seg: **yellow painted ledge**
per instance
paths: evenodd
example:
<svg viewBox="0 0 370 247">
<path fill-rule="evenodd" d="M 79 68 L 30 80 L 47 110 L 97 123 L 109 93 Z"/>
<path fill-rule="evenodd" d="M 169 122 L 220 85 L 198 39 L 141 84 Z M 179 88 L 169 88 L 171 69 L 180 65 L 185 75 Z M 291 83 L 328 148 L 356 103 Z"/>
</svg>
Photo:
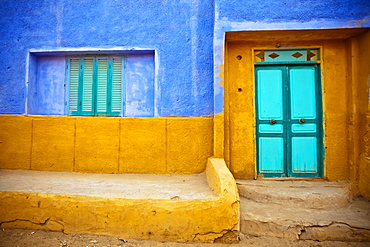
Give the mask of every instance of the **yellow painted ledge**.
<svg viewBox="0 0 370 247">
<path fill-rule="evenodd" d="M 23 228 L 59 231 L 70 234 L 93 234 L 104 235 L 122 238 L 136 238 L 163 241 L 194 242 L 212 242 L 228 233 L 239 230 L 239 198 L 234 178 L 222 159 L 211 159 L 207 162 L 206 174 L 209 185 L 218 196 L 203 200 L 181 200 L 175 201 L 168 199 L 137 199 L 105 198 L 89 196 L 80 196 L 63 194 L 41 193 L 0 192 L 0 228 Z"/>
</svg>

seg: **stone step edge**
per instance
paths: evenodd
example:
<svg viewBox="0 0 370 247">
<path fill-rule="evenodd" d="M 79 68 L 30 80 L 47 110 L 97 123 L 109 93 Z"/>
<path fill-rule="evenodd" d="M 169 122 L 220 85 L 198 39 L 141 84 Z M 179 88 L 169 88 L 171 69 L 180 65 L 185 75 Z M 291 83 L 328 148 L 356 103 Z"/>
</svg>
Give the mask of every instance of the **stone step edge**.
<svg viewBox="0 0 370 247">
<path fill-rule="evenodd" d="M 275 237 L 287 239 L 323 241 L 343 241 L 347 242 L 354 241 L 370 241 L 370 224 L 369 220 L 370 212 L 370 201 L 357 196 L 351 205 L 336 209 L 325 209 L 327 210 L 313 209 L 309 210 L 296 206 L 287 207 L 283 205 L 271 205 L 250 201 L 241 197 L 241 233 L 252 236 L 261 237 Z"/>
<path fill-rule="evenodd" d="M 286 226 L 279 225 L 273 222 L 266 222 L 250 220 L 245 220 L 241 219 L 241 234 L 257 237 L 274 237 L 293 240 L 302 240 L 325 241 L 361 242 L 370 242 L 370 229 L 360 228 L 353 227 L 343 222 L 332 222 L 326 225 L 306 225 L 302 224 L 292 225 L 287 228 Z"/>
<path fill-rule="evenodd" d="M 353 196 L 350 190 L 343 190 L 345 194 L 336 196 L 334 195 L 315 194 L 315 193 L 310 194 L 306 194 L 300 197 L 294 196 L 285 195 L 283 196 L 279 194 L 275 195 L 273 194 L 263 193 L 253 190 L 253 187 L 249 188 L 245 185 L 237 182 L 238 191 L 240 197 L 257 202 L 264 203 L 272 203 L 280 205 L 293 205 L 295 204 L 305 208 L 320 209 L 341 207 L 347 205 L 353 201 Z"/>
</svg>

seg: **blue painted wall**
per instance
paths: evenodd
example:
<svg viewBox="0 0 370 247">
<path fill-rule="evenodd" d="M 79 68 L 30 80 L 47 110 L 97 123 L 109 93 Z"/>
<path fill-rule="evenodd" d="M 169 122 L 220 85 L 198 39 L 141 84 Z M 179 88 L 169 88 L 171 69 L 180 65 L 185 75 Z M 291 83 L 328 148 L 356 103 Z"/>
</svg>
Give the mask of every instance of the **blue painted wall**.
<svg viewBox="0 0 370 247">
<path fill-rule="evenodd" d="M 140 112 L 145 115 L 152 114 L 159 116 L 204 116 L 213 114 L 213 49 L 214 1 L 186 0 L 157 1 L 135 0 L 120 1 L 110 0 L 100 1 L 51 0 L 2 0 L 0 10 L 0 44 L 1 48 L 0 59 L 0 113 L 26 113 L 26 98 L 37 88 L 37 84 L 30 85 L 29 92 L 26 80 L 34 81 L 37 73 L 41 74 L 48 70 L 36 69 L 28 61 L 29 49 L 46 50 L 52 50 L 64 48 L 105 48 L 122 47 L 127 50 L 138 49 L 155 50 L 156 57 L 155 66 L 155 99 L 151 99 L 154 106 L 152 110 L 147 109 L 147 99 L 137 99 L 140 88 L 129 88 L 132 109 L 127 113 Z M 135 73 L 128 75 L 134 78 L 140 74 L 140 66 L 136 66 Z M 60 112 L 59 106 L 50 106 L 50 113 Z M 40 105 L 34 104 L 35 108 L 31 109 L 35 114 L 41 110 Z M 134 106 L 134 102 L 141 102 L 142 106 Z M 42 94 L 51 92 L 43 91 Z"/>
<path fill-rule="evenodd" d="M 126 103 L 125 108 L 125 116 L 130 117 L 153 117 L 155 114 L 155 108 L 152 106 L 155 106 L 155 89 L 154 78 L 155 74 L 154 69 L 154 58 L 152 54 L 128 54 L 126 61 L 126 76 L 125 83 L 126 81 L 125 92 Z"/>
<path fill-rule="evenodd" d="M 29 50 L 102 49 L 118 48 L 129 51 L 145 49 L 155 51 L 155 58 L 134 57 L 135 53 L 130 53 L 133 57 L 127 60 L 130 71 L 126 76 L 133 84 L 127 87 L 126 116 L 207 116 L 223 111 L 223 89 L 220 76 L 224 53 L 223 49 L 225 32 L 233 31 L 306 29 L 370 27 L 370 4 L 368 0 L 287 0 L 283 1 L 269 0 L 262 1 L 254 0 L 164 0 L 160 1 L 134 0 L 119 1 L 115 0 L 49 0 L 2 0 L 0 10 L 0 113 L 63 114 L 61 104 L 64 99 L 57 74 L 63 70 L 55 64 L 64 64 L 61 60 L 46 61 L 38 56 L 30 56 Z M 37 78 L 49 73 L 53 69 L 53 75 L 44 81 L 54 86 L 47 90 L 41 89 Z M 53 105 L 48 105 L 48 95 L 54 97 Z"/>
<path fill-rule="evenodd" d="M 315 0 L 266 0 L 262 1 L 258 0 L 216 0 L 217 5 L 218 7 L 219 19 L 226 18 L 233 21 L 239 22 L 250 21 L 255 22 L 260 21 L 270 23 L 291 21 L 304 22 L 315 20 L 331 19 L 341 21 L 363 20 L 365 17 L 369 18 L 370 10 L 370 2 L 367 0 L 323 0 L 319 1 Z"/>
<path fill-rule="evenodd" d="M 64 83 L 65 85 L 66 59 L 64 56 L 38 56 L 36 64 L 32 64 L 33 69 L 31 73 L 35 73 L 35 77 L 31 82 L 29 79 L 28 112 L 29 114 L 46 115 L 50 114 L 55 115 L 63 115 L 65 111 L 64 107 L 65 91 Z"/>
</svg>

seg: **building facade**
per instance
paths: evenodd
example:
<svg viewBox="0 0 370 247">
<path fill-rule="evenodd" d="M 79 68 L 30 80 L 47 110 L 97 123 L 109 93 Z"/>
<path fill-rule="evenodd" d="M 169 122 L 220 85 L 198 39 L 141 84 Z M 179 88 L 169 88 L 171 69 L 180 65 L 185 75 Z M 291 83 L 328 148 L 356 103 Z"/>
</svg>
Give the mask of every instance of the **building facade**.
<svg viewBox="0 0 370 247">
<path fill-rule="evenodd" d="M 348 1 L 247 1 L 113 1 L 10 1 L 3 1 L 1 11 L 0 110 L 0 168 L 49 171 L 127 173 L 179 174 L 203 172 L 209 157 L 224 158 L 235 178 L 250 179 L 261 177 L 317 177 L 332 180 L 351 180 L 355 192 L 370 198 L 370 175 L 368 125 L 370 69 L 370 4 L 364 0 Z"/>
</svg>

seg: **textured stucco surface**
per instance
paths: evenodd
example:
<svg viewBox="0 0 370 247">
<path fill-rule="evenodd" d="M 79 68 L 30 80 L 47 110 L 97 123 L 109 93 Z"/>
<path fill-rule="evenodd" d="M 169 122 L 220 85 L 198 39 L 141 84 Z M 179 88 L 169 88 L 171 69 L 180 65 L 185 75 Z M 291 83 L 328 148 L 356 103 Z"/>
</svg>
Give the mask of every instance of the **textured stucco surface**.
<svg viewBox="0 0 370 247">
<path fill-rule="evenodd" d="M 270 0 L 262 2 L 257 0 L 245 1 L 232 0 L 230 1 L 216 0 L 219 14 L 218 18 L 236 21 L 250 21 L 254 22 L 259 21 L 270 23 L 275 23 L 288 21 L 301 22 L 305 22 L 318 19 L 340 19 L 341 21 L 352 20 L 361 20 L 369 17 L 370 7 L 369 3 L 365 0 L 343 0 L 313 1 L 315 0 L 301 1 L 288 0 L 282 1 L 274 1 Z"/>
</svg>

